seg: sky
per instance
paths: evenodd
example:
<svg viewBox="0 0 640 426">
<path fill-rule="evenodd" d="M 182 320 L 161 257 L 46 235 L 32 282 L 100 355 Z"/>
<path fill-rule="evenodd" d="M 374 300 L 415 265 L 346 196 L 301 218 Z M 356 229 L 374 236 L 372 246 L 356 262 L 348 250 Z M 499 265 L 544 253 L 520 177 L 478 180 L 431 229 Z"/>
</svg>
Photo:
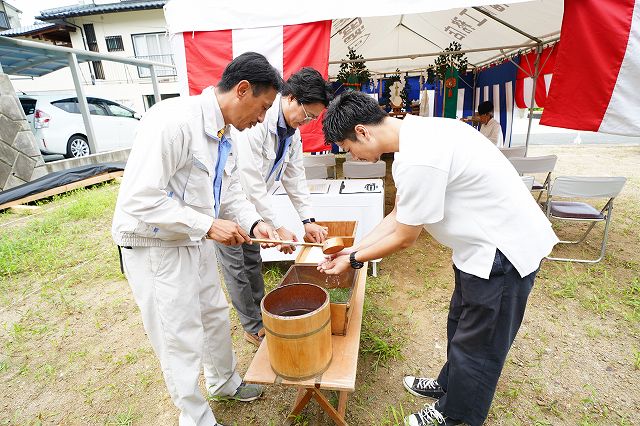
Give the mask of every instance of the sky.
<svg viewBox="0 0 640 426">
<path fill-rule="evenodd" d="M 34 21 L 34 17 L 39 15 L 41 10 L 53 8 L 92 2 L 92 0 L 13 0 L 5 0 L 10 4 L 23 12 L 21 16 L 21 25 L 23 26 L 32 25 Z M 117 2 L 117 0 L 96 0 L 95 3 L 108 3 Z"/>
</svg>

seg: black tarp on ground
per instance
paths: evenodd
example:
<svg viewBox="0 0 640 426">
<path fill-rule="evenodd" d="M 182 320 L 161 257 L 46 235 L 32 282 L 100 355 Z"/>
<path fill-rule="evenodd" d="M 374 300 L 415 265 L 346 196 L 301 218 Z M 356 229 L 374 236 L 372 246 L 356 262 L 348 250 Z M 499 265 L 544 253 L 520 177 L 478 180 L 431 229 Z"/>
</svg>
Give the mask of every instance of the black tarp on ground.
<svg viewBox="0 0 640 426">
<path fill-rule="evenodd" d="M 11 189 L 0 192 L 0 205 L 61 186 L 83 180 L 98 175 L 110 172 L 120 171 L 124 170 L 125 163 L 102 163 L 76 167 L 61 171 L 51 173 L 40 178 Z"/>
</svg>

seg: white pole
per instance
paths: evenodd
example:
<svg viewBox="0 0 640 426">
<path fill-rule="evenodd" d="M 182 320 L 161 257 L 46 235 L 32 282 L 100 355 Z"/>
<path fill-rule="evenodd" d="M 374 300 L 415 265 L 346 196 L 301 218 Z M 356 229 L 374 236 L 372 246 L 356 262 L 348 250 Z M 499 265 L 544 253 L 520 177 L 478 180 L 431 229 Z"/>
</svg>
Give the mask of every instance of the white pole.
<svg viewBox="0 0 640 426">
<path fill-rule="evenodd" d="M 157 76 L 155 71 L 155 67 L 152 65 L 153 66 L 149 66 L 150 71 L 150 75 L 152 82 L 154 94 L 155 103 L 159 103 L 161 100 L 161 98 L 158 85 Z"/>
<path fill-rule="evenodd" d="M 97 153 L 96 141 L 95 136 L 90 118 L 90 115 L 86 98 L 79 77 L 80 73 L 76 55 L 75 53 L 69 53 L 68 56 L 69 66 L 71 71 L 74 84 L 77 95 L 78 101 L 86 132 L 91 154 Z"/>
<path fill-rule="evenodd" d="M 529 116 L 528 127 L 525 144 L 525 157 L 527 156 L 531 129 L 532 123 L 533 113 L 535 101 L 535 95 L 537 79 L 539 75 L 539 66 L 542 50 L 542 44 L 539 44 L 536 48 L 537 53 L 536 58 L 534 65 L 533 81 L 531 98 L 529 112 Z"/>
</svg>

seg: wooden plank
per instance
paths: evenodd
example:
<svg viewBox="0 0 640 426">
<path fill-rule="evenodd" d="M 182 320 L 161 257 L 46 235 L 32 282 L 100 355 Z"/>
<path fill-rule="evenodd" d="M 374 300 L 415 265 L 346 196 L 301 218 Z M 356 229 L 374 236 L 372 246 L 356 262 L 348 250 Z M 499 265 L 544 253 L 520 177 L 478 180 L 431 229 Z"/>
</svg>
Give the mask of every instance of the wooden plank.
<svg viewBox="0 0 640 426">
<path fill-rule="evenodd" d="M 16 200 L 0 205 L 0 210 L 34 201 L 35 201 L 73 190 L 79 188 L 88 186 L 114 179 L 123 175 L 123 171 L 118 171 L 114 172 L 111 172 L 98 175 L 82 180 L 61 186 L 39 193 L 35 194 Z"/>
<path fill-rule="evenodd" d="M 285 385 L 311 388 L 319 385 L 319 389 L 353 392 L 355 388 L 355 384 L 361 328 L 366 279 L 367 263 L 363 268 L 359 270 L 356 298 L 354 300 L 352 316 L 345 336 L 332 335 L 333 357 L 330 366 L 321 376 L 303 381 L 290 381 L 276 376 L 270 365 L 266 339 L 262 342 L 251 363 L 244 378 L 246 382 L 252 383 L 267 384 L 281 383 Z"/>
</svg>

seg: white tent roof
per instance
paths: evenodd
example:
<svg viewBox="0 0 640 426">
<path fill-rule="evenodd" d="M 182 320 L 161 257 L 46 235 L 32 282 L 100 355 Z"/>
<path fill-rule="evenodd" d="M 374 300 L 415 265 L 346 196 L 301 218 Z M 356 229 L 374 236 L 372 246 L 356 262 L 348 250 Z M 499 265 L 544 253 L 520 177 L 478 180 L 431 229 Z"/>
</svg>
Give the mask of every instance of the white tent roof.
<svg viewBox="0 0 640 426">
<path fill-rule="evenodd" d="M 535 45 L 537 39 L 543 42 L 556 38 L 560 32 L 563 9 L 563 0 L 539 0 L 535 1 L 509 0 L 498 5 L 488 6 L 495 1 L 469 0 L 402 0 L 398 1 L 372 0 L 365 2 L 324 1 L 319 5 L 290 0 L 275 2 L 251 1 L 171 0 L 165 7 L 165 16 L 171 33 L 288 25 L 333 19 L 329 63 L 346 59 L 349 44 L 366 59 L 368 70 L 379 73 L 392 72 L 398 67 L 401 71 L 420 70 L 433 63 L 435 56 L 407 58 L 409 56 L 432 54 L 442 51 L 453 41 L 460 42 L 463 50 L 510 46 Z M 501 52 L 494 50 L 466 53 L 470 65 L 481 65 L 499 58 Z M 329 75 L 336 76 L 340 65 L 330 64 Z M 370 60 L 376 58 L 404 56 L 405 58 L 389 60 Z M 521 31 L 507 27 L 491 17 L 501 20 Z M 518 47 L 506 51 L 518 51 Z"/>
</svg>

